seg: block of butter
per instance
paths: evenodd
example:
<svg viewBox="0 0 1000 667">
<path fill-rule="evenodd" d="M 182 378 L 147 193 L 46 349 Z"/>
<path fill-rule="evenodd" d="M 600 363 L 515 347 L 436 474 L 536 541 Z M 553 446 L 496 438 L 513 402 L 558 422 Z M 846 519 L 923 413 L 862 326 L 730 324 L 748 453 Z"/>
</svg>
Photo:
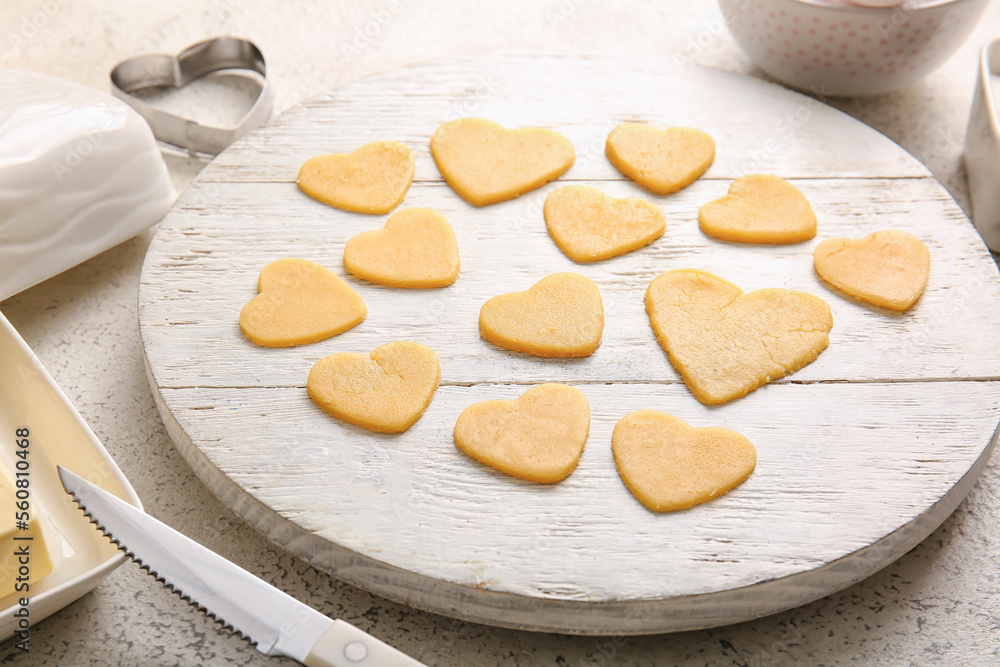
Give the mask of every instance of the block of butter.
<svg viewBox="0 0 1000 667">
<path fill-rule="evenodd" d="M 166 166 L 149 126 L 133 109 L 106 93 L 57 77 L 9 68 L 0 68 L 0 301 L 132 237 L 160 220 L 176 197 Z"/>
<path fill-rule="evenodd" d="M 31 597 L 30 586 L 52 572 L 52 566 L 38 520 L 34 515 L 38 505 L 28 502 L 29 512 L 23 512 L 17 507 L 19 502 L 15 480 L 10 471 L 0 463 L 0 598 L 16 593 L 22 597 Z"/>
</svg>

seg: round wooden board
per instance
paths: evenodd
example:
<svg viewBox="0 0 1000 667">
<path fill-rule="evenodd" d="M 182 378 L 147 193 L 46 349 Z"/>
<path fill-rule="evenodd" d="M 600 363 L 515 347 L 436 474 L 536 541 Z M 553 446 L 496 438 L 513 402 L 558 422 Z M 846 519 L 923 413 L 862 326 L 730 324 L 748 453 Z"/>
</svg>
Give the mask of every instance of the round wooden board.
<svg viewBox="0 0 1000 667">
<path fill-rule="evenodd" d="M 147 256 L 139 291 L 140 325 L 151 383 L 167 427 L 189 463 L 222 499 L 273 540 L 314 564 L 371 591 L 437 612 L 486 623 L 535 630 L 599 634 L 677 631 L 742 621 L 798 605 L 846 587 L 883 567 L 926 537 L 964 499 L 989 455 L 1000 416 L 1000 281 L 993 261 L 968 220 L 924 167 L 884 136 L 817 101 L 761 81 L 647 57 L 588 58 L 530 54 L 499 54 L 404 68 L 359 81 L 297 106 L 221 154 L 187 190 L 161 224 Z M 695 401 L 656 342 L 644 310 L 643 291 L 656 274 L 683 266 L 709 270 L 749 290 L 781 286 L 817 294 L 831 305 L 835 322 L 829 348 L 803 370 L 728 404 L 709 408 Z M 373 140 L 400 140 L 416 150 L 416 177 L 402 205 L 434 207 L 450 220 L 459 240 L 463 273 L 453 287 L 407 291 L 366 284 L 343 271 L 343 246 L 357 232 L 381 227 L 386 217 L 340 212 L 308 198 L 294 185 L 298 167 L 314 154 L 350 151 Z M 664 410 L 696 426 L 722 426 L 744 433 L 759 449 L 758 468 L 746 482 L 726 496 L 683 512 L 653 514 L 633 499 L 618 477 L 610 447 L 610 431 L 621 416 L 643 407 Z M 514 397 L 543 380 L 571 383 L 585 392 L 592 406 L 592 432 L 577 470 L 559 485 L 538 485 L 509 478 L 466 457 L 452 443 L 452 428 L 461 409 L 478 400 Z M 441 122 L 470 114 L 511 126 L 546 126 L 565 134 L 577 146 L 577 163 L 558 181 L 510 202 L 477 209 L 465 203 L 443 182 L 427 150 L 430 135 Z M 442 383 L 423 419 L 403 435 L 378 435 L 331 419 L 308 399 L 304 385 L 311 365 L 332 352 L 364 351 L 400 338 L 425 343 L 441 356 Z M 576 271 L 597 281 L 607 310 L 603 344 L 593 356 L 580 360 L 543 360 L 495 348 L 478 335 L 478 308 L 494 294 L 524 289 L 556 271 Z M 306 258 L 332 268 L 360 292 L 370 308 L 366 322 L 333 339 L 300 348 L 260 349 L 242 336 L 237 321 L 264 264 L 287 255 Z M 860 237 L 889 227 L 909 231 L 929 244 L 933 264 L 926 292 L 910 312 L 898 314 L 862 304 L 828 288 L 813 272 L 812 250 L 823 237 Z M 569 261 L 548 238 L 540 210 L 546 194 L 560 184 L 588 182 L 615 196 L 639 196 L 658 202 L 667 214 L 667 234 L 644 250 L 586 266 Z M 802 190 L 818 212 L 820 234 L 810 242 L 778 247 L 723 243 L 700 234 L 697 207 L 725 193 L 732 178 L 754 172 L 781 174 Z M 718 157 L 703 179 L 673 196 L 654 196 L 625 179 L 606 161 L 603 148 L 608 131 L 623 120 L 699 127 L 715 137 Z"/>
</svg>

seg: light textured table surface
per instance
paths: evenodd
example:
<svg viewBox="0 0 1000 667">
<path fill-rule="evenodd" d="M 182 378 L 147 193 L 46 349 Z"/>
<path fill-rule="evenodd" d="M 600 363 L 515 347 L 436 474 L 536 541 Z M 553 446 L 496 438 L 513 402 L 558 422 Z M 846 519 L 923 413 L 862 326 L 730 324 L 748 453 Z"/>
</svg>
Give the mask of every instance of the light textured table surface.
<svg viewBox="0 0 1000 667">
<path fill-rule="evenodd" d="M 499 630 L 415 611 L 343 584 L 268 543 L 210 494 L 174 450 L 154 407 L 144 373 L 135 312 L 136 286 L 150 233 L 146 233 L 5 302 L 0 307 L 44 363 L 131 480 L 149 512 L 330 616 L 344 618 L 431 665 L 984 665 L 1000 664 L 1000 465 L 991 462 L 965 503 L 920 546 L 869 580 L 801 608 L 737 626 L 663 636 L 583 638 Z M 574 53 L 633 51 L 678 55 L 678 63 L 694 62 L 761 77 L 724 29 L 715 3 L 670 1 L 621 3 L 578 0 L 527 1 L 501 3 L 405 0 L 329 3 L 228 0 L 117 3 L 110 0 L 5 0 L 0 6 L 0 64 L 47 72 L 107 90 L 109 67 L 126 56 L 153 51 L 172 53 L 207 36 L 232 33 L 253 39 L 266 54 L 278 111 L 340 83 L 406 63 L 504 48 L 535 48 Z M 29 654 L 5 644 L 0 661 L 28 665 L 248 665 L 285 664 L 265 657 L 196 612 L 134 566 L 127 563 L 91 593 L 33 629 Z M 831 103 L 885 133 L 925 163 L 967 211 L 968 199 L 961 150 L 980 46 L 1000 31 L 1000 6 L 994 4 L 963 48 L 941 69 L 909 89 L 873 98 L 835 100 Z M 360 48 L 349 49 L 359 29 L 379 11 L 392 17 L 378 35 Z M 197 164 L 169 161 L 180 188 L 197 172 Z"/>
</svg>

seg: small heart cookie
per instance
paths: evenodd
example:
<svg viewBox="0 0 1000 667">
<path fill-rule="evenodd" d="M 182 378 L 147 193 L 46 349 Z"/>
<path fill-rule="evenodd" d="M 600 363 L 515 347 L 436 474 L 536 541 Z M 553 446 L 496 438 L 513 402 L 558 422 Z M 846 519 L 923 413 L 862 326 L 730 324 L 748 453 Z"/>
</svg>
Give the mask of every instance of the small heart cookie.
<svg viewBox="0 0 1000 667">
<path fill-rule="evenodd" d="M 480 322 L 481 336 L 497 346 L 542 357 L 583 357 L 591 355 L 600 345 L 604 321 L 603 303 L 597 286 L 591 279 L 575 273 L 557 273 L 545 277 L 526 291 L 503 294 L 491 298 L 481 307 Z"/>
<path fill-rule="evenodd" d="M 548 383 L 531 388 L 515 400 L 491 400 L 472 404 L 461 413 L 454 428 L 454 440 L 457 447 L 477 461 L 518 478 L 543 483 L 556 483 L 567 477 L 576 467 L 588 437 L 590 420 L 589 402 L 582 391 L 564 384 Z"/>
<path fill-rule="evenodd" d="M 437 355 L 430 349 L 420 344 L 407 341 L 397 341 L 377 347 L 370 354 L 352 353 L 334 354 L 319 360 L 312 368 L 308 377 L 307 388 L 309 397 L 327 413 L 339 419 L 372 431 L 384 433 L 399 433 L 407 430 L 419 419 L 430 402 L 440 380 L 440 367 Z"/>
<path fill-rule="evenodd" d="M 780 288 L 762 289 L 746 294 L 737 286 L 710 273 L 694 269 L 679 269 L 660 274 L 648 287 L 645 298 L 646 309 L 658 341 L 694 396 L 703 404 L 717 404 L 741 397 L 764 384 L 801 368 L 811 362 L 827 347 L 833 322 L 830 308 L 822 299 L 806 293 Z"/>
<path fill-rule="evenodd" d="M 637 198 L 613 198 L 595 188 L 579 185 L 558 187 L 547 195 L 544 206 L 544 216 L 549 233 L 558 247 L 575 262 L 590 262 L 606 259 L 635 250 L 651 243 L 663 234 L 665 227 L 665 216 L 662 210 L 653 203 Z"/>
<path fill-rule="evenodd" d="M 310 261 L 294 258 L 285 258 L 270 263 L 261 270 L 258 282 L 259 294 L 246 304 L 241 311 L 239 321 L 242 332 L 256 344 L 267 347 L 288 347 L 320 341 L 343 332 L 355 326 L 365 319 L 367 311 L 364 301 L 345 281 L 327 269 Z"/>
<path fill-rule="evenodd" d="M 799 189 L 783 179 L 772 175 L 753 174 L 734 179 L 726 196 L 703 205 L 699 212 L 699 224 L 704 233 L 723 240 L 763 244 L 785 244 L 799 242 L 813 238 L 816 234 L 817 222 L 815 214 L 809 202 Z"/>
<path fill-rule="evenodd" d="M 614 128 L 606 139 L 606 153 L 609 160 L 621 173 L 656 194 L 669 194 L 688 186 L 700 177 L 714 161 L 715 143 L 711 136 L 699 130 L 685 127 L 674 127 L 662 129 L 639 123 L 624 123 Z"/>
<path fill-rule="evenodd" d="M 716 427 L 694 428 L 677 417 L 654 410 L 640 410 L 623 417 L 615 426 L 612 436 L 612 447 L 620 477 L 633 495 L 651 511 L 664 512 L 685 509 L 727 493 L 748 478 L 756 467 L 756 450 L 748 439 L 735 431 Z"/>
<path fill-rule="evenodd" d="M 836 288 L 850 295 L 879 306 L 899 311 L 905 311 L 916 302 L 925 288 L 929 276 L 930 257 L 928 247 L 917 238 L 905 232 L 893 230 L 875 232 L 859 240 L 845 238 L 827 239 L 820 243 L 814 251 L 814 263 L 817 273 Z"/>
<path fill-rule="evenodd" d="M 489 120 L 478 118 L 463 118 L 444 123 L 434 132 L 430 143 L 431 153 L 442 175 L 456 193 L 473 205 L 482 206 L 514 198 L 539 187 L 559 177 L 574 163 L 575 151 L 569 140 L 552 130 L 531 127 L 511 130 Z"/>
<path fill-rule="evenodd" d="M 367 144 L 348 154 L 327 154 L 314 157 L 305 162 L 299 171 L 297 183 L 300 189 L 310 196 L 328 205 L 348 211 L 371 214 L 387 214 L 402 201 L 412 181 L 415 165 L 412 149 L 400 143 L 379 141 Z"/>
<path fill-rule="evenodd" d="M 446 219 L 436 211 L 425 208 L 409 208 L 398 211 L 389 218 L 382 229 L 366 231 L 351 238 L 345 246 L 344 259 L 346 269 L 359 278 L 381 285 L 408 288 L 431 288 L 449 286 L 457 279 L 460 266 L 458 245 L 452 228 Z"/>
</svg>

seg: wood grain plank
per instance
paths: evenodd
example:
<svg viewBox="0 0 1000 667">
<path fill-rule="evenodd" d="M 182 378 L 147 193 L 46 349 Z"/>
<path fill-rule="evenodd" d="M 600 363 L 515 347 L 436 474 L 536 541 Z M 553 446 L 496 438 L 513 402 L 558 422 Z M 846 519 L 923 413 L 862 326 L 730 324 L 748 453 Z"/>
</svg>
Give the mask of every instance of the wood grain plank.
<svg viewBox="0 0 1000 667">
<path fill-rule="evenodd" d="M 358 280 L 343 271 L 343 245 L 356 232 L 381 226 L 386 218 L 338 211 L 307 198 L 293 184 L 231 184 L 222 189 L 198 183 L 169 216 L 150 249 L 141 287 L 145 337 L 162 331 L 155 373 L 162 386 L 191 384 L 190 369 L 198 366 L 198 385 L 300 386 L 313 362 L 333 352 L 369 350 L 392 339 L 412 339 L 430 346 L 442 357 L 443 383 L 562 380 L 672 382 L 680 381 L 653 337 L 643 305 L 644 288 L 659 272 L 684 267 L 707 269 L 750 290 L 775 286 L 802 290 L 821 296 L 832 306 L 835 323 L 830 348 L 814 363 L 792 376 L 795 381 L 914 379 L 1000 376 L 1000 360 L 993 341 L 980 331 L 1000 329 L 996 270 L 973 227 L 939 185 L 929 179 L 796 180 L 819 214 L 821 235 L 809 242 L 784 246 L 759 246 L 721 242 L 701 234 L 696 221 L 697 206 L 726 192 L 726 182 L 701 181 L 674 196 L 652 198 L 628 182 L 603 183 L 603 190 L 616 196 L 643 196 L 656 200 L 668 214 L 666 235 L 647 249 L 595 264 L 576 264 L 565 257 L 548 237 L 540 211 L 545 194 L 565 180 L 523 198 L 478 210 L 468 206 L 443 185 L 416 184 L 404 204 L 438 209 L 452 222 L 459 240 L 464 271 L 454 286 L 437 290 L 391 289 Z M 574 271 L 594 278 L 602 291 L 607 322 L 602 347 L 590 358 L 567 363 L 507 352 L 479 339 L 478 308 L 496 293 L 526 289 L 540 278 L 555 271 Z M 369 319 L 351 331 L 319 344 L 288 350 L 260 349 L 242 337 L 236 325 L 239 309 L 256 294 L 256 275 L 267 262 L 286 256 L 306 257 L 340 273 L 361 293 L 369 308 Z M 904 229 L 925 240 L 931 247 L 932 273 L 926 292 L 915 307 L 903 315 L 864 305 L 832 289 L 815 274 L 810 252 L 824 237 L 857 237 L 884 228 Z"/>
<path fill-rule="evenodd" d="M 929 508 L 960 479 L 988 444 L 1000 417 L 1000 382 L 876 383 L 864 386 L 865 411 L 858 414 L 858 386 L 838 384 L 769 386 L 741 400 L 706 411 L 681 386 L 581 385 L 592 407 L 591 434 L 577 470 L 560 485 L 538 485 L 503 475 L 463 455 L 451 441 L 456 414 L 475 401 L 519 396 L 524 386 L 440 387 L 422 420 L 403 435 L 374 434 L 324 415 L 299 388 L 256 389 L 162 389 L 162 394 L 207 457 L 253 497 L 282 516 L 296 517 L 302 529 L 381 562 L 406 562 L 416 573 L 443 581 L 521 595 L 596 601 L 676 597 L 721 591 L 818 567 L 873 543 Z M 685 512 L 654 514 L 637 502 L 619 480 L 610 447 L 611 429 L 625 413 L 646 408 L 665 410 L 697 426 L 721 426 L 743 432 L 758 448 L 758 467 L 747 482 L 725 496 Z"/>
<path fill-rule="evenodd" d="M 565 134 L 577 149 L 577 162 L 567 175 L 571 179 L 615 180 L 621 176 L 604 158 L 604 142 L 609 131 L 619 122 L 647 122 L 659 126 L 695 126 L 711 134 L 717 142 L 717 158 L 708 176 L 728 178 L 747 173 L 769 172 L 788 177 L 867 177 L 871 175 L 928 176 L 927 169 L 901 151 L 883 151 L 884 137 L 829 106 L 774 85 L 707 68 L 651 68 L 646 58 L 624 56 L 613 61 L 591 59 L 582 65 L 579 57 L 545 56 L 543 68 L 535 56 L 513 57 L 509 55 L 481 55 L 470 59 L 403 68 L 380 75 L 380 87 L 360 81 L 315 98 L 287 112 L 257 133 L 256 141 L 237 144 L 215 160 L 199 179 L 203 181 L 267 181 L 293 178 L 304 161 L 319 153 L 348 152 L 370 141 L 392 139 L 409 145 L 417 154 L 416 180 L 441 180 L 429 154 L 428 139 L 436 127 L 447 120 L 467 116 L 484 116 L 510 127 L 545 126 Z M 747 98 L 764 94 L 774 101 L 770 104 L 755 104 Z M 830 141 L 830 136 L 850 136 L 850 141 Z"/>
</svg>

